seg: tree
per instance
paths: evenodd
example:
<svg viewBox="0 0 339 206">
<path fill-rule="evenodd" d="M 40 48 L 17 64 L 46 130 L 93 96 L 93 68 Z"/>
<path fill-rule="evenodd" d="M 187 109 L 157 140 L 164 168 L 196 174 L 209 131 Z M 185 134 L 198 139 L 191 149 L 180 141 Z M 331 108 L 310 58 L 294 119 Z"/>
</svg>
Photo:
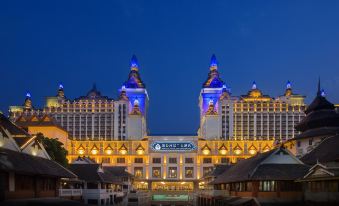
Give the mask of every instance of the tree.
<svg viewBox="0 0 339 206">
<path fill-rule="evenodd" d="M 51 159 L 57 162 L 63 166 L 66 167 L 68 167 L 68 161 L 66 157 L 68 152 L 67 151 L 63 146 L 63 145 L 64 144 L 57 140 L 59 139 L 44 137 L 45 136 L 41 133 L 38 133 L 37 136 L 39 142 L 41 142 Z"/>
</svg>

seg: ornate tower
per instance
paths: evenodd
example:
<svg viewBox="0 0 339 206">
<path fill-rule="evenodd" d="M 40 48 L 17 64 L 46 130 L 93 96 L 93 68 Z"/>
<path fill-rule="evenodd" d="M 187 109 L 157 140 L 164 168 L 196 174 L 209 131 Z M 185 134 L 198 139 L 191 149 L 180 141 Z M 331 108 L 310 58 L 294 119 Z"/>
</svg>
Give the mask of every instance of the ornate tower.
<svg viewBox="0 0 339 206">
<path fill-rule="evenodd" d="M 127 122 L 127 139 L 141 139 L 147 135 L 147 122 L 146 122 L 148 102 L 149 99 L 145 85 L 141 79 L 139 72 L 139 65 L 137 59 L 134 54 L 131 59 L 130 66 L 130 71 L 128 79 L 125 82 L 120 90 L 119 89 L 120 94 L 119 103 L 120 101 L 123 108 L 125 104 L 126 106 L 128 115 Z"/>
<path fill-rule="evenodd" d="M 203 83 L 203 87 L 200 93 L 199 101 L 200 113 L 200 123 L 199 136 L 206 139 L 217 139 L 225 137 L 224 132 L 225 132 L 222 124 L 222 120 L 224 119 L 223 115 L 225 108 L 224 102 L 230 101 L 230 90 L 225 84 L 219 76 L 217 59 L 215 55 L 212 55 L 209 69 L 210 69 L 207 80 Z"/>
</svg>

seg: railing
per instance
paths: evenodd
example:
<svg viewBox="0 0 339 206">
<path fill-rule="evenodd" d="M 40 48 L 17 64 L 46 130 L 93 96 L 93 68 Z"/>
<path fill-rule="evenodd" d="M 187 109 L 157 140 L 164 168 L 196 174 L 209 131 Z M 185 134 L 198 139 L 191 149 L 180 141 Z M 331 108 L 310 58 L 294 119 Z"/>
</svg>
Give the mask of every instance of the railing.
<svg viewBox="0 0 339 206">
<path fill-rule="evenodd" d="M 200 195 L 203 195 L 212 197 L 219 196 L 228 196 L 229 194 L 230 193 L 226 190 L 201 190 L 197 193 Z"/>
<path fill-rule="evenodd" d="M 59 196 L 62 197 L 80 196 L 82 195 L 82 189 L 59 189 Z"/>
<path fill-rule="evenodd" d="M 114 194 L 114 191 L 111 189 L 84 189 L 83 192 L 83 196 L 87 199 L 96 199 L 109 198 L 109 196 Z"/>
</svg>

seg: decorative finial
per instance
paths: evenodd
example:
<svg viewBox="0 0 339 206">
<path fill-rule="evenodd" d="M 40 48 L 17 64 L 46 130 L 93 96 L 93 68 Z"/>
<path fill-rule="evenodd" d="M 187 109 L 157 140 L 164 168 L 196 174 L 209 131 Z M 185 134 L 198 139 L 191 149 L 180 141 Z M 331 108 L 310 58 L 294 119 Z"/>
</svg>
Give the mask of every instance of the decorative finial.
<svg viewBox="0 0 339 206">
<path fill-rule="evenodd" d="M 139 105 L 139 102 L 136 98 L 134 101 L 134 105 Z"/>
<path fill-rule="evenodd" d="M 126 86 L 124 84 L 121 88 L 122 91 L 126 91 Z"/>
<path fill-rule="evenodd" d="M 253 81 L 252 86 L 252 90 L 253 90 L 257 89 L 257 85 L 255 81 Z"/>
<path fill-rule="evenodd" d="M 321 96 L 321 87 L 320 78 L 319 76 L 318 83 L 317 96 Z"/>
<path fill-rule="evenodd" d="M 210 98 L 209 105 L 213 105 L 214 103 L 215 102 L 211 99 Z"/>
<path fill-rule="evenodd" d="M 26 98 L 31 98 L 31 93 L 28 91 L 26 94 Z"/>
<path fill-rule="evenodd" d="M 130 66 L 131 70 L 138 71 L 138 66 L 139 68 L 138 64 L 138 61 L 135 55 L 133 55 L 131 59 Z"/>
<path fill-rule="evenodd" d="M 217 68 L 217 60 L 215 54 L 213 54 L 211 58 L 210 66 L 210 70 L 216 70 Z"/>
<path fill-rule="evenodd" d="M 63 89 L 64 87 L 62 83 L 60 81 L 59 85 L 59 89 Z"/>
<path fill-rule="evenodd" d="M 291 89 L 291 83 L 288 79 L 286 86 L 286 89 Z"/>
<path fill-rule="evenodd" d="M 92 90 L 96 91 L 97 90 L 96 83 L 93 83 L 93 85 Z"/>
</svg>

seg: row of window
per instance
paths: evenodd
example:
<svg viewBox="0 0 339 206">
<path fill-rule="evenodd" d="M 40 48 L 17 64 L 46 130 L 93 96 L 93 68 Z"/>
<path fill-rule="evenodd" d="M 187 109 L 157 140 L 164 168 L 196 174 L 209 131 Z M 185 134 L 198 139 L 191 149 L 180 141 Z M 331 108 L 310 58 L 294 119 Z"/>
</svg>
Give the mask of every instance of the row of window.
<svg viewBox="0 0 339 206">
<path fill-rule="evenodd" d="M 167 177 L 170 178 L 178 178 L 178 168 L 176 167 L 168 167 L 167 173 Z M 152 178 L 162 178 L 162 168 L 160 167 L 152 167 Z M 194 178 L 194 167 L 184 167 L 184 177 L 187 178 Z M 134 167 L 134 176 L 137 178 L 144 178 L 144 168 L 142 167 Z M 213 167 L 203 167 L 203 175 L 205 175 L 209 173 L 213 170 Z"/>
<path fill-rule="evenodd" d="M 117 163 L 122 164 L 126 163 L 126 158 L 122 157 L 118 157 L 117 159 Z M 162 163 L 161 158 L 152 158 L 152 163 L 155 164 L 160 164 Z M 177 158 L 168 158 L 168 163 L 171 164 L 177 164 Z M 194 159 L 192 158 L 185 158 L 185 164 L 192 164 L 194 163 Z M 111 163 L 111 158 L 107 157 L 103 157 L 102 159 L 102 163 Z M 212 158 L 203 158 L 203 163 L 207 164 L 211 164 L 212 162 Z M 142 158 L 134 158 L 134 163 L 144 163 L 144 159 Z M 227 158 L 221 158 L 221 163 L 229 163 L 229 159 Z"/>
</svg>

